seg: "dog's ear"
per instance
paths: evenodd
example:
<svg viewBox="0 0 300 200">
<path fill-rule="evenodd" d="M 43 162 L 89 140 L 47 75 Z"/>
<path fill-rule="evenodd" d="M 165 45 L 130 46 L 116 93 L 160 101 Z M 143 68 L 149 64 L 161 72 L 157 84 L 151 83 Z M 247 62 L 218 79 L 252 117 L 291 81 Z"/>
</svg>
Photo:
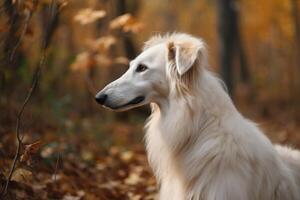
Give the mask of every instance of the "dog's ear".
<svg viewBox="0 0 300 200">
<path fill-rule="evenodd" d="M 168 58 L 170 62 L 172 59 L 176 66 L 179 75 L 181 76 L 187 72 L 194 64 L 199 56 L 200 52 L 201 46 L 193 43 L 189 41 L 180 43 L 169 42 L 168 45 Z"/>
</svg>

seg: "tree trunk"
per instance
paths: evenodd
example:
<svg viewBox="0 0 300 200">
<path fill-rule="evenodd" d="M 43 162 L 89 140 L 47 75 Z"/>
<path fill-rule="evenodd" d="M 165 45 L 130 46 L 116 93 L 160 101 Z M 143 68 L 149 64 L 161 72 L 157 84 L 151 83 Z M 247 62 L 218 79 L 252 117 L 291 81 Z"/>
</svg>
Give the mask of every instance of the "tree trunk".
<svg viewBox="0 0 300 200">
<path fill-rule="evenodd" d="M 297 60 L 296 61 L 297 69 L 296 69 L 299 74 L 300 72 L 300 24 L 299 19 L 298 6 L 298 0 L 291 0 L 292 15 L 293 19 L 295 33 L 296 49 L 296 56 Z M 297 83 L 295 85 L 296 88 L 295 88 L 298 93 L 297 95 L 299 95 L 299 93 L 300 81 L 297 81 Z"/>
<path fill-rule="evenodd" d="M 233 78 L 233 67 L 234 49 L 234 45 L 236 36 L 237 24 L 237 16 L 236 11 L 234 7 L 234 0 L 218 0 L 219 27 L 220 47 L 220 60 L 221 74 L 228 88 L 229 92 L 232 96 L 234 87 Z"/>
<path fill-rule="evenodd" d="M 1 67 L 0 71 L 1 77 L 1 85 L 0 85 L 2 89 L 7 88 L 9 92 L 12 87 L 6 87 L 10 84 L 15 82 L 18 78 L 15 72 L 20 65 L 22 61 L 23 57 L 23 53 L 16 47 L 18 43 L 19 38 L 20 38 L 19 34 L 21 26 L 22 21 L 19 14 L 17 10 L 13 4 L 12 0 L 4 0 L 3 6 L 5 13 L 8 19 L 8 33 L 3 35 L 2 54 L 0 58 L 1 62 L 0 61 Z M 9 74 L 7 78 L 6 74 Z"/>
<path fill-rule="evenodd" d="M 122 33 L 122 40 L 124 48 L 126 55 L 129 59 L 131 59 L 135 58 L 136 54 L 136 49 L 132 40 L 129 34 L 125 33 Z M 126 3 L 126 0 L 117 0 L 116 3 L 116 16 L 119 16 L 127 13 L 128 11 Z"/>
<path fill-rule="evenodd" d="M 241 81 L 244 83 L 249 84 L 251 79 L 249 69 L 246 55 L 242 40 L 241 35 L 240 37 L 239 29 L 237 29 L 236 46 L 237 47 L 236 50 L 239 58 L 240 72 Z"/>
<path fill-rule="evenodd" d="M 299 20 L 298 5 L 299 7 L 298 2 L 298 0 L 291 0 L 292 8 L 292 15 L 294 23 L 295 31 L 295 36 L 298 50 L 299 68 L 300 66 L 300 24 Z"/>
<path fill-rule="evenodd" d="M 235 58 L 239 59 L 240 72 L 241 80 L 245 83 L 250 83 L 250 75 L 247 61 L 242 41 L 239 30 L 238 23 L 238 12 L 236 6 L 236 0 L 218 0 L 218 11 L 219 23 L 218 30 L 219 28 L 220 46 L 220 64 L 221 74 L 228 88 L 228 93 L 232 96 L 234 92 L 234 77 L 233 62 Z"/>
</svg>

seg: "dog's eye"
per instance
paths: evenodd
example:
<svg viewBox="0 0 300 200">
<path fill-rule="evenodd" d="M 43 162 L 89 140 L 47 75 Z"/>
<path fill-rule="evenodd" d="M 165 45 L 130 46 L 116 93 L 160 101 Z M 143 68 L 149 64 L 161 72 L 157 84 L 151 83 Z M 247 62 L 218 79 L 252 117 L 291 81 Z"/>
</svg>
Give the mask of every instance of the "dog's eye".
<svg viewBox="0 0 300 200">
<path fill-rule="evenodd" d="M 136 72 L 142 72 L 148 69 L 148 67 L 147 66 L 143 64 L 139 64 L 136 69 Z"/>
</svg>

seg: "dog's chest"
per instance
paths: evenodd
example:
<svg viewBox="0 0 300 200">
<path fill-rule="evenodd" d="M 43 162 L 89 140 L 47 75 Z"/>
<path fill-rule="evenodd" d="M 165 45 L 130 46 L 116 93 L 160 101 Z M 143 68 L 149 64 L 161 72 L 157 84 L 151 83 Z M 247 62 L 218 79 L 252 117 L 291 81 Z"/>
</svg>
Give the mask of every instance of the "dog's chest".
<svg viewBox="0 0 300 200">
<path fill-rule="evenodd" d="M 158 179 L 161 179 L 168 174 L 173 173 L 174 169 L 174 160 L 170 150 L 170 147 L 163 135 L 165 130 L 162 127 L 161 121 L 159 121 L 159 119 L 154 117 L 149 122 L 148 127 L 146 133 L 146 142 L 147 154 L 149 161 L 150 164 L 155 174 Z"/>
</svg>

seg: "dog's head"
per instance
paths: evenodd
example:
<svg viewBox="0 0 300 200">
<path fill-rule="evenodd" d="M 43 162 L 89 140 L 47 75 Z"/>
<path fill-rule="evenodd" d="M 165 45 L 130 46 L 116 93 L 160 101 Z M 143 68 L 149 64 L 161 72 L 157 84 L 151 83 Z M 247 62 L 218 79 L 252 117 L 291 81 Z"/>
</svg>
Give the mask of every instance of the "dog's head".
<svg viewBox="0 0 300 200">
<path fill-rule="evenodd" d="M 96 101 L 100 104 L 113 110 L 120 111 L 126 110 L 153 102 L 160 104 L 159 103 L 168 99 L 172 93 L 179 95 L 185 95 L 183 94 L 194 88 L 201 73 L 201 69 L 206 63 L 205 45 L 201 40 L 186 34 L 174 34 L 161 37 L 159 36 L 152 37 L 145 45 L 143 52 L 130 62 L 129 69 L 118 79 L 108 85 L 96 95 Z"/>
</svg>

